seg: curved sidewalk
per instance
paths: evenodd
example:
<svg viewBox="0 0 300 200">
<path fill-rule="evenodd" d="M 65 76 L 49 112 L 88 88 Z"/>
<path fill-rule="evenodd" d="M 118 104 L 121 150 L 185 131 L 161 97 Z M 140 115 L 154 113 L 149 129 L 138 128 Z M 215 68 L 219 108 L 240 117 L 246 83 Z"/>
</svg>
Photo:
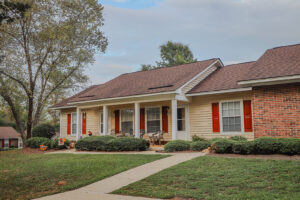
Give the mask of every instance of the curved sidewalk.
<svg viewBox="0 0 300 200">
<path fill-rule="evenodd" d="M 151 198 L 134 197 L 110 194 L 107 194 L 125 186 L 143 179 L 160 171 L 173 166 L 180 163 L 200 156 L 204 156 L 206 153 L 195 152 L 197 153 L 191 152 L 193 153 L 175 153 L 171 156 L 163 159 L 158 160 L 130 169 L 126 171 L 107 178 L 81 188 L 66 192 L 44 197 L 38 199 L 43 200 L 103 200 L 138 200 L 146 200 Z"/>
</svg>

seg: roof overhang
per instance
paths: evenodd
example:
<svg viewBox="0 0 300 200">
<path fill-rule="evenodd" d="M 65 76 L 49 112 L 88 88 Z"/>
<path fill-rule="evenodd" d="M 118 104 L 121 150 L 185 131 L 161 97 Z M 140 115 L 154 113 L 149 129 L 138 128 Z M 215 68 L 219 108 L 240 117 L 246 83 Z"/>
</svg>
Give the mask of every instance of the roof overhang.
<svg viewBox="0 0 300 200">
<path fill-rule="evenodd" d="M 256 86 L 273 85 L 284 84 L 300 82 L 300 75 L 293 75 L 289 76 L 285 76 L 279 77 L 268 78 L 252 80 L 238 81 L 239 86 L 240 85 L 247 86 Z"/>
<path fill-rule="evenodd" d="M 211 91 L 203 92 L 188 94 L 185 96 L 197 96 L 210 95 L 217 94 L 232 93 L 238 92 L 251 91 L 252 89 L 252 87 L 245 87 L 247 88 L 243 88 L 229 89 L 225 90 Z"/>
</svg>

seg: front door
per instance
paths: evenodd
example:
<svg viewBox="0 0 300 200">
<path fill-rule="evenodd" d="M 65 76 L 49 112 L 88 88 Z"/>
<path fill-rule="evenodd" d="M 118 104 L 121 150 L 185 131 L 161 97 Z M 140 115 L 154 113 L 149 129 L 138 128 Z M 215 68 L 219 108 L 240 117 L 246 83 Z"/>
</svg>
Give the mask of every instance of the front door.
<svg viewBox="0 0 300 200">
<path fill-rule="evenodd" d="M 177 111 L 177 139 L 182 140 L 188 140 L 190 139 L 189 134 L 189 129 L 188 118 L 189 114 L 188 105 L 184 105 L 182 106 L 178 106 Z"/>
</svg>

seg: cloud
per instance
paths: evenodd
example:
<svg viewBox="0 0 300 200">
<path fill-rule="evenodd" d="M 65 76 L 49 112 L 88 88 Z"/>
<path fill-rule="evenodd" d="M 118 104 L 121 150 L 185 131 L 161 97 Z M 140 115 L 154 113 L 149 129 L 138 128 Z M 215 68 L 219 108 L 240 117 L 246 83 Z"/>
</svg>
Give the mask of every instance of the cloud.
<svg viewBox="0 0 300 200">
<path fill-rule="evenodd" d="M 300 17 L 300 0 L 167 0 L 157 3 L 154 7 L 139 9 L 122 8 L 114 6 L 104 5 L 104 13 L 105 23 L 103 30 L 110 41 L 106 54 L 96 56 L 96 61 L 92 67 L 87 72 L 91 78 L 93 83 L 102 83 L 122 73 L 138 70 L 141 64 L 153 64 L 160 59 L 159 54 L 159 46 L 169 40 L 183 43 L 189 45 L 198 60 L 219 57 L 226 63 L 239 62 L 255 60 L 267 49 L 276 46 L 299 43 L 300 26 L 298 26 Z"/>
</svg>

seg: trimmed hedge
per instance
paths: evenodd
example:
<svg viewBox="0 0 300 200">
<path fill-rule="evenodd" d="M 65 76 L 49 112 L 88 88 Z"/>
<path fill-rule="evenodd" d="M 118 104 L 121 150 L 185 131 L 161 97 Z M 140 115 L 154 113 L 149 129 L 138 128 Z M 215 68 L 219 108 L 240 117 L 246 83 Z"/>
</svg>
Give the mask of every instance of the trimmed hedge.
<svg viewBox="0 0 300 200">
<path fill-rule="evenodd" d="M 247 154 L 280 154 L 293 155 L 300 154 L 300 139 L 292 138 L 276 138 L 266 137 L 263 137 L 256 139 L 253 141 L 238 141 L 230 139 L 226 139 L 218 140 L 212 143 L 212 150 L 217 153 L 224 153 Z"/>
<path fill-rule="evenodd" d="M 201 141 L 196 141 L 191 143 L 190 146 L 191 150 L 194 151 L 201 151 L 208 148 L 209 146 L 210 148 L 210 142 L 208 141 L 203 140 L 205 141 L 203 141 L 199 140 Z"/>
<path fill-rule="evenodd" d="M 32 132 L 32 136 L 35 137 L 43 137 L 51 139 L 52 136 L 55 135 L 55 127 L 49 124 L 41 124 L 33 128 Z"/>
<path fill-rule="evenodd" d="M 200 141 L 205 141 L 205 139 L 200 137 L 196 135 L 194 135 L 193 134 L 192 139 L 193 142 Z"/>
<path fill-rule="evenodd" d="M 122 137 L 118 138 L 111 136 L 93 136 L 89 137 L 86 137 L 76 142 L 75 147 L 77 150 L 98 151 L 143 151 L 148 149 L 149 145 L 149 144 L 146 140 L 137 138 L 127 137 Z"/>
<path fill-rule="evenodd" d="M 178 140 L 174 140 L 169 142 L 165 145 L 164 146 L 164 151 L 167 152 L 184 151 L 189 150 L 190 148 L 190 143 L 191 143 L 190 141 Z"/>
<path fill-rule="evenodd" d="M 52 140 L 49 139 L 44 137 L 32 137 L 28 139 L 27 139 L 25 143 L 26 148 L 27 147 L 36 148 L 40 148 L 40 145 L 43 145 L 48 146 L 49 149 L 64 149 L 68 147 L 70 143 L 69 140 L 66 139 L 65 143 L 64 141 L 64 145 L 58 145 L 58 139 Z"/>
</svg>

